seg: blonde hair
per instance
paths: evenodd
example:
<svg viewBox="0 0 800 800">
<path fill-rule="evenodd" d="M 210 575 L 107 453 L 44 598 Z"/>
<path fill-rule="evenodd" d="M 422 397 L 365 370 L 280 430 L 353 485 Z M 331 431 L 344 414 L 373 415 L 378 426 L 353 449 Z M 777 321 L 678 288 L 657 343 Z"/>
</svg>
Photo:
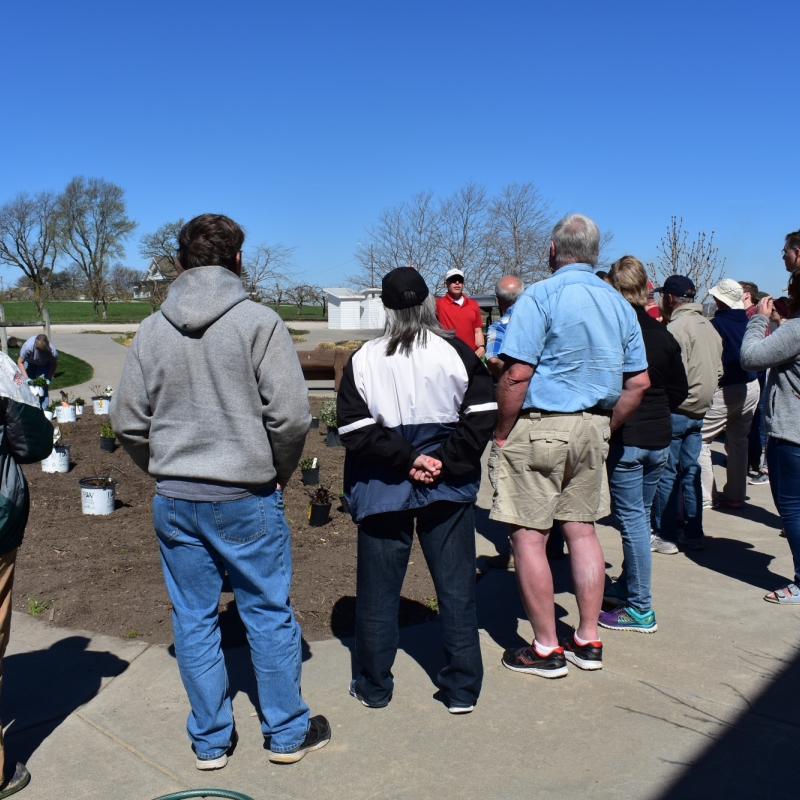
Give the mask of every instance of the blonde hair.
<svg viewBox="0 0 800 800">
<path fill-rule="evenodd" d="M 608 282 L 633 305 L 645 308 L 649 302 L 647 286 L 647 275 L 643 265 L 637 258 L 626 254 L 612 264 L 608 274 Z"/>
<path fill-rule="evenodd" d="M 36 336 L 34 343 L 34 348 L 39 351 L 44 351 L 49 350 L 50 344 L 48 338 L 45 334 L 40 334 Z"/>
</svg>

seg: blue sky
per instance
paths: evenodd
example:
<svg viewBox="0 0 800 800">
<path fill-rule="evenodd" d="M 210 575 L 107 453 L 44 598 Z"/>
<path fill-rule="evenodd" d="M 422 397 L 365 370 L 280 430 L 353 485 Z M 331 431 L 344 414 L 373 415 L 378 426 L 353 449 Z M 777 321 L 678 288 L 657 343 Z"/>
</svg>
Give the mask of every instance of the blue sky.
<svg viewBox="0 0 800 800">
<path fill-rule="evenodd" d="M 533 181 L 558 212 L 581 211 L 615 233 L 613 256 L 628 252 L 651 261 L 672 214 L 683 216 L 689 232 L 713 230 L 730 277 L 752 280 L 776 294 L 787 283 L 780 253 L 785 233 L 800 228 L 800 210 L 793 180 L 798 140 L 796 31 L 800 28 L 800 4 L 796 2 L 469 2 L 205 2 L 42 2 L 4 4 L 4 39 L 0 54 L 0 203 L 22 190 L 61 189 L 76 173 L 104 178 L 125 187 L 130 214 L 140 225 L 128 247 L 127 264 L 141 268 L 135 237 L 177 217 L 212 211 L 228 214 L 245 226 L 251 246 L 263 241 L 295 246 L 297 265 L 312 282 L 336 286 L 354 267 L 353 252 L 379 211 L 428 188 L 444 196 L 472 179 L 495 191 L 506 183 Z"/>
</svg>

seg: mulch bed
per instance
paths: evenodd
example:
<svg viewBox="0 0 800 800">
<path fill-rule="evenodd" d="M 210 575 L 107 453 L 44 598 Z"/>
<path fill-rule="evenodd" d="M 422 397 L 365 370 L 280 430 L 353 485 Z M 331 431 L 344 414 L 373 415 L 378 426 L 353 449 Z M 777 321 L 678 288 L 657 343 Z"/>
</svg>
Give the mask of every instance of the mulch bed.
<svg viewBox="0 0 800 800">
<path fill-rule="evenodd" d="M 58 625 L 160 643 L 172 642 L 171 608 L 162 577 L 158 547 L 152 527 L 151 504 L 155 481 L 139 470 L 121 448 L 110 454 L 99 448 L 99 425 L 109 417 L 98 417 L 87 407 L 84 417 L 70 427 L 72 467 L 68 473 L 45 474 L 38 463 L 24 467 L 31 494 L 31 512 L 25 538 L 18 554 L 14 591 L 14 609 L 28 612 L 30 598 L 47 606 L 38 617 Z M 334 502 L 329 523 L 322 527 L 310 527 L 307 520 L 309 500 L 298 472 L 286 487 L 284 501 L 291 532 L 294 564 L 292 602 L 305 639 L 310 641 L 352 635 L 356 576 L 356 525 Z M 432 619 L 435 593 L 422 553 L 416 541 L 403 591 L 399 624 L 407 625 Z M 83 515 L 77 479 L 105 473 L 113 467 L 112 474 L 118 481 L 116 510 L 109 516 Z M 310 430 L 302 456 L 321 460 L 320 482 L 337 496 L 342 484 L 344 449 L 325 446 L 325 427 Z M 244 629 L 236 611 L 233 593 L 223 592 L 220 599 L 220 621 L 225 647 L 245 643 Z M 311 398 L 312 411 L 317 414 L 321 399 Z"/>
</svg>

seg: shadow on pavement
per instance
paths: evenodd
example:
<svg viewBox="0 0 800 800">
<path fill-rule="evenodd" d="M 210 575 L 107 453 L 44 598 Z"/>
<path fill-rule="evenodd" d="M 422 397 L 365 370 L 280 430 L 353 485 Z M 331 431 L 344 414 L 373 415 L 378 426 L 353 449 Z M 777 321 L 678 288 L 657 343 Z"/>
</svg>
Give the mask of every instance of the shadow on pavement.
<svg viewBox="0 0 800 800">
<path fill-rule="evenodd" d="M 26 763 L 32 754 L 66 717 L 97 694 L 101 687 L 103 678 L 116 677 L 127 669 L 128 662 L 111 653 L 87 650 L 90 640 L 83 636 L 72 636 L 56 642 L 48 649 L 10 655 L 3 659 L 3 687 L 0 717 L 8 728 L 5 740 L 7 764 Z"/>
<path fill-rule="evenodd" d="M 660 796 L 660 800 L 680 800 L 721 797 L 742 798 L 794 796 L 797 786 L 797 765 L 800 755 L 800 651 L 790 660 L 781 661 L 762 654 L 742 651 L 743 667 L 774 674 L 774 680 L 761 695 L 750 703 L 748 710 L 732 722 L 722 721 L 695 707 L 690 696 L 676 701 L 687 707 L 687 722 L 697 730 L 701 721 L 714 721 L 721 726 L 719 734 L 709 736 L 712 740 L 708 747 Z"/>
<path fill-rule="evenodd" d="M 699 566 L 761 589 L 770 591 L 787 584 L 787 578 L 771 571 L 769 566 L 775 557 L 756 550 L 752 544 L 738 540 L 708 535 L 706 548 L 701 551 L 686 550 L 684 555 Z"/>
</svg>

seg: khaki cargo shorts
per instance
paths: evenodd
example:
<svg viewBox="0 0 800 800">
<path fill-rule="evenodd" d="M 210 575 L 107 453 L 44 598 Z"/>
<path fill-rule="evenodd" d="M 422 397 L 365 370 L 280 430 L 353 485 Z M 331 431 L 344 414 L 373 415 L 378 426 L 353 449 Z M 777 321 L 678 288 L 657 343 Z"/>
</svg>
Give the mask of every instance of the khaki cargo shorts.
<svg viewBox="0 0 800 800">
<path fill-rule="evenodd" d="M 609 416 L 588 412 L 561 415 L 532 413 L 520 416 L 502 449 L 493 443 L 489 459 L 489 477 L 494 490 L 491 519 L 545 532 L 551 528 L 554 520 L 593 522 L 611 513 L 605 463 L 609 448 L 610 420 Z"/>
</svg>

